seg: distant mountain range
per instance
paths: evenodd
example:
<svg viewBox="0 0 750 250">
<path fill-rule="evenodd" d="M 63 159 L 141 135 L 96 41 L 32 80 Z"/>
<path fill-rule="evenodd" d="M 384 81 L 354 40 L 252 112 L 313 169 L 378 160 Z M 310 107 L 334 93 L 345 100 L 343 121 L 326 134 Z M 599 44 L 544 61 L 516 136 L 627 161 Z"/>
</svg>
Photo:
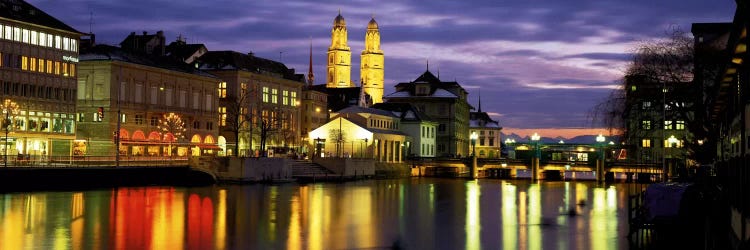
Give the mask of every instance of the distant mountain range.
<svg viewBox="0 0 750 250">
<path fill-rule="evenodd" d="M 560 136 L 556 137 L 541 137 L 540 140 L 543 143 L 559 143 L 561 139 L 565 144 L 592 144 L 596 143 L 596 139 L 597 135 L 582 135 L 571 138 L 565 138 Z M 530 136 L 523 137 L 516 134 L 515 133 L 507 134 L 501 132 L 502 141 L 504 142 L 507 138 L 513 139 L 518 143 L 530 143 Z"/>
</svg>

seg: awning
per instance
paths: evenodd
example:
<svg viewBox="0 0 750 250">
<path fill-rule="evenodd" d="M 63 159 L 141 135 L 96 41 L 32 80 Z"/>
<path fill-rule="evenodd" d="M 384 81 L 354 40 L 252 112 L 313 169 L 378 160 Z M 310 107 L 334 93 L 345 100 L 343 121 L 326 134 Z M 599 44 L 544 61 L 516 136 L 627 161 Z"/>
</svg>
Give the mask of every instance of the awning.
<svg viewBox="0 0 750 250">
<path fill-rule="evenodd" d="M 195 144 L 192 146 L 196 146 L 202 149 L 213 149 L 217 150 L 221 149 L 218 145 L 214 144 Z"/>
</svg>

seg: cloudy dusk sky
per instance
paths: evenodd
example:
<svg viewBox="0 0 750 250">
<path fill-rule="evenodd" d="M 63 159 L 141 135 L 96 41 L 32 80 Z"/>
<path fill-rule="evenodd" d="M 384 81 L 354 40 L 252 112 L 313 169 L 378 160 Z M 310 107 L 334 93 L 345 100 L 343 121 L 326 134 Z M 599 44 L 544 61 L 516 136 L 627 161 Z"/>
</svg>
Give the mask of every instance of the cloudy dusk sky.
<svg viewBox="0 0 750 250">
<path fill-rule="evenodd" d="M 181 35 L 191 43 L 203 43 L 211 50 L 232 50 L 240 52 L 253 52 L 258 56 L 282 62 L 301 73 L 307 74 L 309 45 L 312 41 L 314 74 L 319 85 L 325 77 L 325 61 L 333 20 L 340 10 L 347 23 L 349 45 L 352 51 L 352 77 L 358 84 L 360 54 L 364 46 L 364 35 L 367 24 L 373 14 L 380 27 L 382 48 L 385 54 L 385 94 L 392 93 L 394 84 L 413 80 L 425 71 L 428 59 L 430 70 L 444 80 L 456 80 L 470 93 L 469 100 L 475 107 L 481 91 L 482 110 L 490 113 L 504 128 L 505 133 L 515 132 L 523 135 L 536 130 L 549 137 L 597 133 L 587 116 L 588 111 L 608 94 L 622 76 L 633 48 L 641 41 L 663 37 L 666 31 L 677 26 L 688 32 L 692 22 L 731 22 L 735 7 L 734 0 L 521 0 L 447 1 L 441 0 L 419 1 L 278 1 L 134 0 L 28 0 L 32 4 L 82 32 L 94 31 L 98 43 L 117 45 L 130 33 L 147 31 L 151 34 L 163 29 L 169 43 Z"/>
</svg>

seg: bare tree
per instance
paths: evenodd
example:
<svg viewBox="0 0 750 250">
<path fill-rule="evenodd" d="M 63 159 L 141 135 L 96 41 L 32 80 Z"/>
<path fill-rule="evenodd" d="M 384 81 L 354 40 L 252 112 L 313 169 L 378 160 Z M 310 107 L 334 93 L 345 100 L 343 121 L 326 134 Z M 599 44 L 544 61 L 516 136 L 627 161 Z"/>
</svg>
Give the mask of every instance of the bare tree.
<svg viewBox="0 0 750 250">
<path fill-rule="evenodd" d="M 225 120 L 225 124 L 223 127 L 224 131 L 231 132 L 235 140 L 234 150 L 235 154 L 238 154 L 241 134 L 247 131 L 248 133 L 249 148 L 252 149 L 252 135 L 253 129 L 252 122 L 255 115 L 253 107 L 258 105 L 252 101 L 257 99 L 257 87 L 249 88 L 246 83 L 242 83 L 240 90 L 238 95 L 231 95 L 225 98 L 226 110 L 226 117 L 221 117 Z"/>
<path fill-rule="evenodd" d="M 701 62 L 706 62 L 706 55 L 712 54 L 702 50 L 707 49 L 716 52 L 716 48 L 695 48 L 693 39 L 685 32 L 677 28 L 667 32 L 666 38 L 643 42 L 634 49 L 633 60 L 626 70 L 626 78 L 632 78 L 655 86 L 651 89 L 668 91 L 668 95 L 664 97 L 664 106 L 657 109 L 669 110 L 672 117 L 685 121 L 686 128 L 693 138 L 683 141 L 689 158 L 701 162 L 711 158 L 711 153 L 714 143 L 710 139 L 709 131 L 713 131 L 707 108 L 713 101 L 710 94 L 715 87 L 702 79 L 714 79 L 718 71 L 717 64 L 705 63 L 696 68 L 696 53 L 702 55 Z M 616 128 L 622 128 L 624 140 L 639 138 L 639 130 L 628 129 L 628 122 L 638 122 L 640 111 L 636 110 L 642 98 L 637 100 L 627 97 L 626 81 L 622 82 L 623 88 L 614 91 L 604 100 L 593 108 L 589 115 L 594 125 L 604 125 L 611 129 Z M 655 95 L 665 95 L 656 90 L 651 96 L 645 98 L 651 98 Z M 696 74 L 700 74 L 700 79 L 695 79 Z M 660 124 L 652 124 L 651 126 L 663 126 Z M 629 126 L 640 126 L 634 123 Z M 714 58 L 720 57 L 714 54 Z"/>
</svg>

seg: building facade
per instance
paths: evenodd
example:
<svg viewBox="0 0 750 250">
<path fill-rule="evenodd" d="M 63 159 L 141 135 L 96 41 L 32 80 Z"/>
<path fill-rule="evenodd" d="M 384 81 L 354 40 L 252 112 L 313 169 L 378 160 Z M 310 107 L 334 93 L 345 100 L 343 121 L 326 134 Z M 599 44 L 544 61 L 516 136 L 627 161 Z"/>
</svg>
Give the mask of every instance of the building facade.
<svg viewBox="0 0 750 250">
<path fill-rule="evenodd" d="M 435 76 L 428 70 L 412 82 L 405 82 L 399 83 L 395 86 L 396 92 L 390 94 L 385 97 L 386 102 L 403 103 L 409 103 L 413 105 L 420 111 L 424 113 L 438 123 L 436 145 L 436 149 L 435 153 L 437 157 L 461 157 L 468 156 L 469 150 L 469 114 L 472 107 L 468 104 L 467 99 L 468 93 L 456 82 L 443 82 Z"/>
<path fill-rule="evenodd" d="M 227 151 L 228 155 L 253 156 L 261 155 L 262 151 L 273 149 L 278 151 L 299 150 L 301 146 L 300 136 L 300 108 L 303 100 L 302 89 L 305 84 L 303 75 L 298 74 L 281 63 L 252 55 L 231 51 L 209 51 L 199 58 L 200 69 L 217 76 L 222 80 L 219 86 L 219 98 L 220 102 L 218 112 L 221 136 L 227 140 Z"/>
<path fill-rule="evenodd" d="M 625 95 L 626 109 L 624 115 L 626 130 L 624 138 L 626 145 L 630 145 L 629 159 L 639 163 L 661 165 L 667 168 L 669 174 L 673 173 L 677 167 L 685 167 L 691 164 L 687 162 L 687 154 L 685 142 L 695 140 L 687 128 L 689 120 L 693 113 L 692 108 L 695 102 L 696 90 L 691 84 L 682 82 L 678 83 L 655 83 L 642 76 L 626 76 Z"/>
<path fill-rule="evenodd" d="M 361 54 L 360 81 L 364 94 L 368 94 L 371 99 L 372 104 L 381 103 L 384 92 L 384 54 L 380 47 L 380 34 L 377 22 L 372 18 L 368 24 L 365 36 L 365 48 Z"/>
<path fill-rule="evenodd" d="M 327 53 L 327 75 L 326 86 L 329 88 L 343 88 L 354 87 L 351 81 L 351 50 L 347 43 L 348 37 L 345 19 L 342 17 L 340 11 L 334 20 L 334 25 L 332 29 L 332 37 L 330 46 Z"/>
<path fill-rule="evenodd" d="M 469 133 L 471 134 L 477 133 L 477 138 L 473 145 L 472 153 L 476 153 L 476 156 L 480 158 L 501 158 L 501 145 L 502 143 L 500 134 L 502 129 L 498 121 L 491 119 L 487 112 L 482 112 L 481 107 L 481 101 L 480 99 L 478 110 L 477 112 L 470 112 Z"/>
<path fill-rule="evenodd" d="M 77 126 L 75 121 L 76 105 L 76 80 L 79 62 L 79 47 L 81 33 L 62 22 L 24 1 L 0 0 L 3 7 L 0 11 L 0 101 L 15 105 L 2 108 L 2 127 L 0 153 L 5 154 L 32 157 L 28 160 L 49 156 L 70 156 L 72 144 Z"/>
<path fill-rule="evenodd" d="M 401 163 L 405 160 L 407 150 L 410 146 L 408 136 L 400 131 L 400 119 L 388 111 L 352 106 L 331 114 L 333 118 L 327 123 L 309 132 L 310 144 L 315 157 L 344 157 L 371 158 L 383 163 Z"/>
<path fill-rule="evenodd" d="M 410 147 L 407 148 L 407 156 L 410 157 L 430 158 L 435 157 L 436 139 L 436 134 L 438 123 L 433 121 L 430 117 L 420 111 L 414 106 L 408 103 L 403 103 L 387 102 L 374 104 L 371 108 L 389 111 L 395 116 L 400 118 L 400 127 L 402 132 L 409 136 L 409 143 Z"/>
<path fill-rule="evenodd" d="M 127 51 L 116 47 L 104 45 L 97 45 L 82 52 L 78 78 L 76 143 L 73 147 L 73 154 L 79 156 L 114 156 L 118 150 L 121 156 L 135 157 L 148 156 L 194 156 L 217 154 L 220 150 L 217 146 L 219 124 L 217 114 L 218 100 L 216 92 L 220 79 L 186 64 L 156 55 L 149 55 Z M 170 113 L 179 117 L 182 123 L 163 127 Z M 116 147 L 116 138 L 119 134 L 119 147 Z"/>
<path fill-rule="evenodd" d="M 717 124 L 710 139 L 718 139 L 715 150 L 716 154 L 714 164 L 717 176 L 724 189 L 723 193 L 726 198 L 729 209 L 728 224 L 730 239 L 727 249 L 742 249 L 750 245 L 750 200 L 746 197 L 750 197 L 750 172 L 748 168 L 750 160 L 750 140 L 748 133 L 750 126 L 748 119 L 750 114 L 750 68 L 748 64 L 750 53 L 747 49 L 748 41 L 747 32 L 750 27 L 750 1 L 744 0 L 737 0 L 737 7 L 724 52 L 723 62 L 719 70 L 720 74 L 715 79 L 716 92 L 707 94 L 712 95 L 715 102 L 709 107 L 711 111 L 711 122 Z"/>
</svg>

